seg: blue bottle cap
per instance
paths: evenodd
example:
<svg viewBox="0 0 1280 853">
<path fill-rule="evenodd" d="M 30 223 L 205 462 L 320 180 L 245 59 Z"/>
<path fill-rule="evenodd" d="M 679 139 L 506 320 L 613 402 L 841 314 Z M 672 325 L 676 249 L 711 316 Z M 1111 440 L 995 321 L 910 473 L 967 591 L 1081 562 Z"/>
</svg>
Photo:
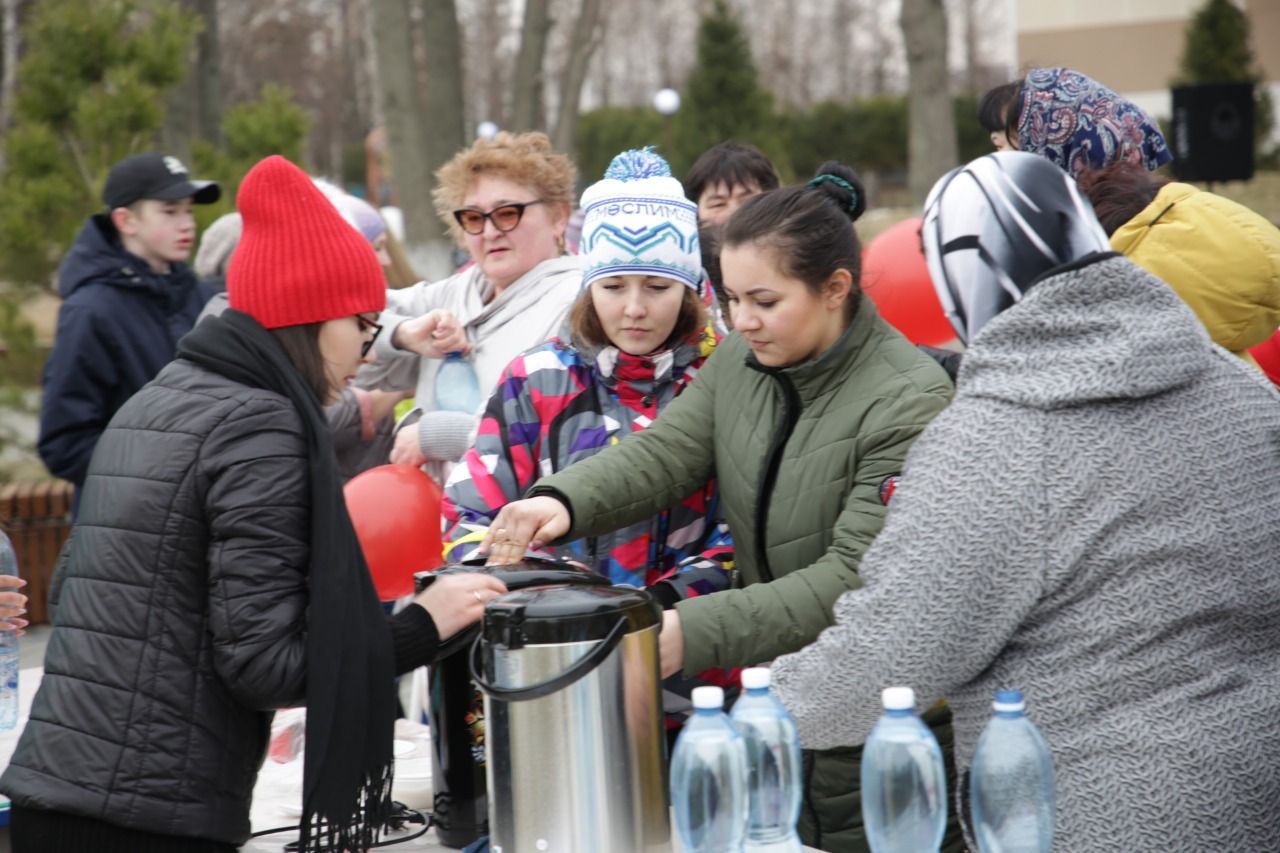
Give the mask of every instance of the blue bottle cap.
<svg viewBox="0 0 1280 853">
<path fill-rule="evenodd" d="M 993 707 L 996 712 L 1020 712 L 1025 710 L 1025 701 L 1021 691 L 1015 690 L 1001 690 L 997 692 Z"/>
</svg>

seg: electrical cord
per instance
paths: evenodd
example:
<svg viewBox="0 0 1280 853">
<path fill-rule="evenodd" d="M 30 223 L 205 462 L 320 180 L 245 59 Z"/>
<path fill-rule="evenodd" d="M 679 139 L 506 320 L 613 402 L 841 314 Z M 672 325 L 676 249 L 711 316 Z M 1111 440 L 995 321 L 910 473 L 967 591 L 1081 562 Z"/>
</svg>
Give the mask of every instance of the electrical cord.
<svg viewBox="0 0 1280 853">
<path fill-rule="evenodd" d="M 404 837 L 384 840 L 371 845 L 370 849 L 391 847 L 420 838 L 435 825 L 434 815 L 430 812 L 410 808 L 397 801 L 392 802 L 394 810 L 387 820 L 384 830 L 399 831 L 410 825 L 421 823 L 423 829 Z M 297 832 L 299 828 L 296 824 L 253 832 L 250 837 L 255 838 L 289 832 Z M 300 842 L 295 840 L 286 843 L 282 849 L 287 853 L 298 853 Z M 335 848 L 320 848 L 335 853 L 343 853 Z"/>
</svg>

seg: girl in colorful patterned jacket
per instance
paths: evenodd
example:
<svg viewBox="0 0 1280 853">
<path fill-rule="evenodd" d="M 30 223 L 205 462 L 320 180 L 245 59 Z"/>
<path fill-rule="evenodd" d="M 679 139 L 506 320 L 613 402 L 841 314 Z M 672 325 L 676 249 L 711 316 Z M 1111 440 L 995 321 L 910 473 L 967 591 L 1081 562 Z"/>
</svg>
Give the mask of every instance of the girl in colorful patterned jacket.
<svg viewBox="0 0 1280 853">
<path fill-rule="evenodd" d="M 498 510 L 521 497 L 537 479 L 565 468 L 645 428 L 689 384 L 717 343 L 700 291 L 704 287 L 695 206 L 685 198 L 664 159 L 649 150 L 618 154 L 601 180 L 584 192 L 583 288 L 562 335 L 517 357 L 505 370 L 489 402 L 475 442 L 447 483 L 443 507 L 448 559 L 458 561 L 473 555 Z M 580 562 L 616 583 L 647 587 L 669 609 L 677 600 L 728 588 L 733 548 L 726 525 L 720 522 L 714 481 L 656 516 L 612 532 L 548 549 L 556 556 Z"/>
</svg>

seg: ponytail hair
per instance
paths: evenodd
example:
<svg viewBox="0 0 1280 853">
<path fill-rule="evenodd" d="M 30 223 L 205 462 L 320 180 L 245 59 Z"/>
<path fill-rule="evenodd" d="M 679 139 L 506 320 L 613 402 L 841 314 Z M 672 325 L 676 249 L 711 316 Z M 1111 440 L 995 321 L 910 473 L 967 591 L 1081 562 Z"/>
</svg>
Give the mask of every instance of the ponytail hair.
<svg viewBox="0 0 1280 853">
<path fill-rule="evenodd" d="M 861 247 L 853 225 L 866 209 L 866 194 L 864 186 L 854 171 L 840 162 L 827 161 L 807 184 L 782 188 L 751 197 L 735 211 L 724 226 L 722 247 L 734 247 L 749 243 L 771 250 L 781 270 L 786 276 L 800 280 L 815 294 L 821 295 L 832 274 L 839 269 L 848 269 L 853 282 L 846 304 L 847 318 L 855 313 L 861 291 Z"/>
</svg>

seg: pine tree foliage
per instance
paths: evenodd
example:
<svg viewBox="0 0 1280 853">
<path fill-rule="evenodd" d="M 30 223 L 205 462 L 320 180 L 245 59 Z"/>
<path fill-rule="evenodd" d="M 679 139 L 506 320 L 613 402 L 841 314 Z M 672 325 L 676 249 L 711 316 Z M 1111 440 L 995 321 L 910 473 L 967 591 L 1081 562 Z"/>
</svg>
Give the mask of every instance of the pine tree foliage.
<svg viewBox="0 0 1280 853">
<path fill-rule="evenodd" d="M 199 20 L 172 2 L 132 0 L 43 0 L 34 6 L 23 30 L 27 51 L 19 66 L 13 128 L 4 136 L 5 166 L 0 185 L 0 279 L 17 284 L 47 282 L 84 216 L 98 207 L 101 188 L 112 162 L 150 146 L 162 120 L 163 93 L 183 78 L 190 45 L 199 28 Z"/>
<path fill-rule="evenodd" d="M 220 151 L 210 140 L 196 140 L 192 146 L 194 170 L 199 177 L 216 180 L 222 185 L 222 196 L 217 204 L 200 206 L 196 211 L 198 224 L 201 230 L 218 217 L 235 209 L 234 202 L 239 185 L 247 171 L 262 158 L 276 153 L 296 163 L 302 164 L 306 141 L 310 130 L 311 119 L 308 113 L 294 102 L 291 92 L 283 87 L 269 83 L 263 86 L 257 99 L 236 104 L 223 111 L 222 126 L 223 147 Z"/>
<path fill-rule="evenodd" d="M 1230 0 L 1208 0 L 1194 15 L 1186 29 L 1184 49 L 1180 64 L 1180 82 L 1200 83 L 1257 82 L 1258 76 L 1249 42 L 1250 29 L 1248 16 Z"/>
<path fill-rule="evenodd" d="M 1255 138 L 1260 141 L 1268 138 L 1274 118 L 1274 106 L 1268 90 L 1261 84 L 1263 78 L 1250 45 L 1251 27 L 1247 14 L 1231 0 L 1208 0 L 1193 16 L 1186 28 L 1183 53 L 1180 62 L 1177 84 L 1213 83 L 1255 83 Z"/>
<path fill-rule="evenodd" d="M 670 159 L 676 174 L 683 174 L 703 150 L 725 141 L 751 142 L 773 155 L 773 135 L 769 132 L 772 104 L 771 94 L 760 86 L 747 35 L 726 0 L 715 0 L 711 10 L 701 21 L 696 40 L 696 63 L 684 87 L 681 106 L 674 119 L 675 137 Z"/>
</svg>

